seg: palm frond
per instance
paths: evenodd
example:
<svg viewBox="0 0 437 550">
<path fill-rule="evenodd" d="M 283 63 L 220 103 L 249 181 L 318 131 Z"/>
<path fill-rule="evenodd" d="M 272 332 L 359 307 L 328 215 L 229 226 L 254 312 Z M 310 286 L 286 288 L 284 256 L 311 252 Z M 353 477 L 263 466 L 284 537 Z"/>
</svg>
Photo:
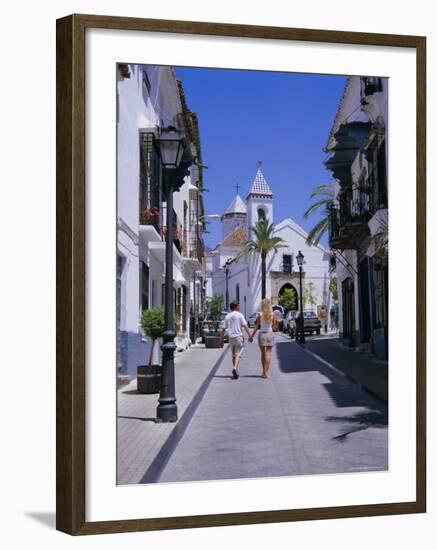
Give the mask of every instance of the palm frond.
<svg viewBox="0 0 437 550">
<path fill-rule="evenodd" d="M 236 258 L 237 262 L 239 259 L 246 258 L 251 254 L 257 251 L 258 247 L 258 245 L 256 241 L 252 240 L 247 240 L 249 241 L 246 241 L 241 252 L 237 254 L 235 258 Z"/>
<path fill-rule="evenodd" d="M 304 217 L 306 220 L 309 216 L 309 215 L 316 211 L 316 210 L 322 206 L 328 206 L 333 203 L 332 202 L 332 198 L 328 199 L 321 199 L 312 204 L 304 213 Z"/>
<path fill-rule="evenodd" d="M 307 244 L 312 245 L 317 245 L 320 241 L 323 235 L 325 234 L 329 227 L 329 217 L 325 217 L 317 223 L 311 230 L 308 234 L 306 240 Z"/>
<path fill-rule="evenodd" d="M 329 228 L 330 221 L 329 214 L 330 207 L 333 203 L 336 196 L 336 192 L 333 184 L 322 184 L 315 187 L 310 196 L 309 200 L 317 196 L 319 198 L 314 203 L 310 205 L 304 213 L 304 218 L 307 219 L 312 214 L 322 207 L 326 207 L 326 214 L 311 230 L 308 234 L 306 240 L 307 244 L 312 245 L 317 245 L 323 236 Z"/>
<path fill-rule="evenodd" d="M 336 194 L 334 187 L 332 184 L 322 184 L 318 186 L 312 191 L 312 192 L 309 197 L 309 199 L 311 199 L 318 195 L 326 195 L 326 196 L 334 198 Z"/>
<path fill-rule="evenodd" d="M 242 251 L 240 252 L 239 257 L 247 256 L 253 253 L 266 254 L 274 250 L 275 252 L 280 248 L 286 246 L 284 240 L 280 237 L 275 237 L 274 234 L 275 230 L 274 225 L 267 220 L 262 220 L 255 223 L 251 230 L 254 236 L 254 239 L 249 240 L 245 243 Z"/>
<path fill-rule="evenodd" d="M 255 223 L 255 224 L 251 229 L 258 241 L 265 240 L 271 238 L 274 232 L 274 228 L 273 224 L 268 222 L 268 220 L 263 220 Z"/>
<path fill-rule="evenodd" d="M 283 239 L 279 237 L 274 237 L 268 241 L 268 247 L 269 249 L 273 249 L 276 251 L 280 248 L 285 248 L 288 246 L 287 245 Z"/>
</svg>

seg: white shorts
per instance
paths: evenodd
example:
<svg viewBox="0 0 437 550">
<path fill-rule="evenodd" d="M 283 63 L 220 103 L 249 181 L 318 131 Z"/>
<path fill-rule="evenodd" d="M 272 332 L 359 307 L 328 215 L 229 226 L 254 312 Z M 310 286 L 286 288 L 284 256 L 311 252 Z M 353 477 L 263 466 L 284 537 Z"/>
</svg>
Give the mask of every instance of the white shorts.
<svg viewBox="0 0 437 550">
<path fill-rule="evenodd" d="M 241 336 L 229 336 L 229 346 L 231 350 L 233 358 L 234 357 L 241 357 L 244 351 L 244 338 Z"/>
<path fill-rule="evenodd" d="M 274 339 L 273 332 L 259 332 L 258 338 L 259 346 L 262 347 L 273 347 L 274 343 Z"/>
</svg>

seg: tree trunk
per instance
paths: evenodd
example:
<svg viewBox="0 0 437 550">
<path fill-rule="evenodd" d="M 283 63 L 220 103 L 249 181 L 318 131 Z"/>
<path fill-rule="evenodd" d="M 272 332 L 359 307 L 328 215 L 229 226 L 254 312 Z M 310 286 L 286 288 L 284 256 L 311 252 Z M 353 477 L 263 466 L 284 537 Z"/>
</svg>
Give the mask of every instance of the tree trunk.
<svg viewBox="0 0 437 550">
<path fill-rule="evenodd" d="M 265 254 L 261 254 L 261 274 L 262 280 L 261 297 L 263 300 L 266 296 L 266 256 Z"/>
<path fill-rule="evenodd" d="M 149 358 L 149 366 L 151 366 L 152 365 L 153 355 L 156 339 L 152 339 L 152 343 Z"/>
</svg>

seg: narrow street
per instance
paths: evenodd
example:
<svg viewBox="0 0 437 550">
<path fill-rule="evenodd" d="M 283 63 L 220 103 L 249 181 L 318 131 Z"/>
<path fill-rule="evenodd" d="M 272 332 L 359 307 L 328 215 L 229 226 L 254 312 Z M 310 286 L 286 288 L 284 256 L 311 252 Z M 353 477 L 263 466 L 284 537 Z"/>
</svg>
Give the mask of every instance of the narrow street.
<svg viewBox="0 0 437 550">
<path fill-rule="evenodd" d="M 191 413 L 182 435 L 175 429 L 166 442 L 167 452 L 161 464 L 155 464 L 152 477 L 143 478 L 142 482 L 162 482 L 248 478 L 275 476 L 385 470 L 388 464 L 388 440 L 387 409 L 383 402 L 373 397 L 353 382 L 284 336 L 277 334 L 272 359 L 270 380 L 262 380 L 257 343 L 247 344 L 240 366 L 240 379 L 231 380 L 230 356 L 228 351 L 217 368 L 212 370 L 207 388 Z"/>
</svg>

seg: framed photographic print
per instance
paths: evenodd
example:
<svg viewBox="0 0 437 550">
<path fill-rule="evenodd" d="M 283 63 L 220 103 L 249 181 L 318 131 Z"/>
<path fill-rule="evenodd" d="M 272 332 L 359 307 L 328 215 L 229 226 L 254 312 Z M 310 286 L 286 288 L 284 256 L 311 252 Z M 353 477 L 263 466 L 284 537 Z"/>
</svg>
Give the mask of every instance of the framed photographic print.
<svg viewBox="0 0 437 550">
<path fill-rule="evenodd" d="M 426 205 L 426 39 L 422 37 L 71 14 L 57 22 L 57 529 L 74 535 L 413 513 L 426 511 L 425 243 Z"/>
</svg>

